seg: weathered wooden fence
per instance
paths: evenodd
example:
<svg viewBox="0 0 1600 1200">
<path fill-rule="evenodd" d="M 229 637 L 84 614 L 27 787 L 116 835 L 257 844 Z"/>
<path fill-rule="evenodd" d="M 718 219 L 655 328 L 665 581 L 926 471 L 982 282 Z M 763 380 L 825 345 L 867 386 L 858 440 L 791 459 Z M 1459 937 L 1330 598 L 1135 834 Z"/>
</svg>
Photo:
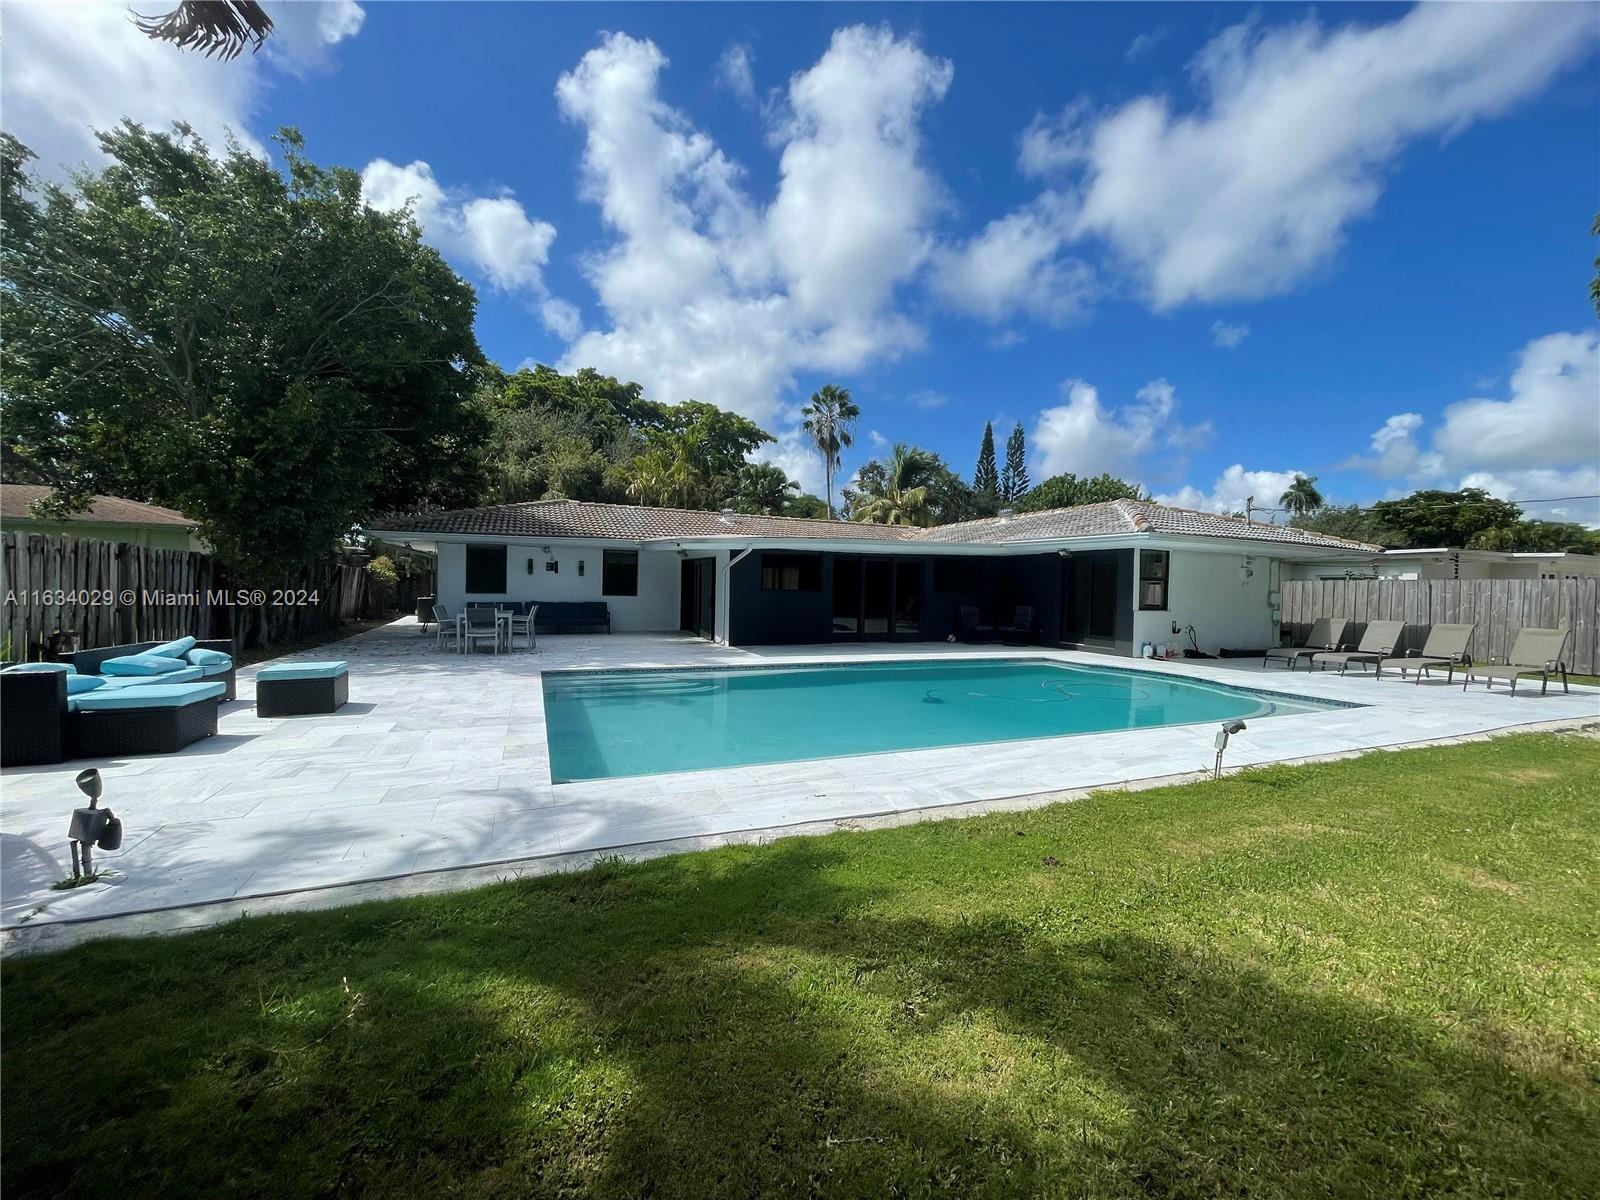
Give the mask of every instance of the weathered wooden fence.
<svg viewBox="0 0 1600 1200">
<path fill-rule="evenodd" d="M 0 658 L 41 658 L 53 632 L 76 632 L 81 648 L 174 638 L 185 635 L 234 637 L 241 649 L 291 640 L 359 617 L 383 615 L 379 610 L 413 611 L 417 594 L 432 591 L 432 576 L 402 577 L 393 597 L 382 597 L 362 563 L 334 560 L 318 563 L 257 594 L 228 579 L 225 570 L 205 553 L 147 548 L 129 543 L 10 531 L 0 535 Z"/>
<path fill-rule="evenodd" d="M 1569 669 L 1582 674 L 1600 674 L 1600 578 L 1552 580 L 1294 580 L 1283 584 L 1283 625 L 1302 636 L 1318 616 L 1342 617 L 1361 624 L 1376 620 L 1401 620 L 1408 626 L 1402 648 L 1420 648 L 1428 626 L 1434 623 L 1470 623 L 1477 626 L 1468 650 L 1476 661 L 1507 654 L 1521 628 L 1567 626 L 1573 632 L 1566 655 Z"/>
</svg>

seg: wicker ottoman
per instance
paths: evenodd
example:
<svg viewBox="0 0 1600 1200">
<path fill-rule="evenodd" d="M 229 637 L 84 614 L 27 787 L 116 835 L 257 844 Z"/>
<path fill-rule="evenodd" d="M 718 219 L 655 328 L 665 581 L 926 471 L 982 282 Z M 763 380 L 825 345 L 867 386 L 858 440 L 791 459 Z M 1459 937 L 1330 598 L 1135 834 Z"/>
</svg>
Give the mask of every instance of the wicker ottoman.
<svg viewBox="0 0 1600 1200">
<path fill-rule="evenodd" d="M 256 676 L 256 710 L 258 718 L 333 713 L 348 700 L 348 664 L 343 661 L 281 663 L 262 668 Z"/>
<path fill-rule="evenodd" d="M 217 731 L 217 707 L 226 690 L 221 681 L 98 689 L 71 698 L 67 720 L 67 740 L 72 757 L 105 757 L 153 753 L 172 753 Z"/>
</svg>

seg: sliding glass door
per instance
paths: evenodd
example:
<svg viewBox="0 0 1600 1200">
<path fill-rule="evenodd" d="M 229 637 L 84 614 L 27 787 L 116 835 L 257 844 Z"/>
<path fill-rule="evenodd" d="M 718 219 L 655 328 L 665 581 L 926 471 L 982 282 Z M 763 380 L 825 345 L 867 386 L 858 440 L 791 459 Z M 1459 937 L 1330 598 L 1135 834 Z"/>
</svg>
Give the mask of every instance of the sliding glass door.
<svg viewBox="0 0 1600 1200">
<path fill-rule="evenodd" d="M 839 640 L 868 640 L 915 639 L 920 637 L 921 629 L 923 566 L 920 561 L 873 557 L 835 556 L 833 562 L 833 634 Z"/>
</svg>

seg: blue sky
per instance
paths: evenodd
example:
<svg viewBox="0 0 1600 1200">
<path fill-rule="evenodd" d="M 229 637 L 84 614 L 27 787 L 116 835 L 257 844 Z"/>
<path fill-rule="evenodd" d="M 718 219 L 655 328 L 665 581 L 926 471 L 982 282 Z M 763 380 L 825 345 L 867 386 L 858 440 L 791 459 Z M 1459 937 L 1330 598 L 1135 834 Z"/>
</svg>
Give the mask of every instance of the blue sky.
<svg viewBox="0 0 1600 1200">
<path fill-rule="evenodd" d="M 813 487 L 821 473 L 793 434 L 796 408 L 824 381 L 848 385 L 864 412 L 851 467 L 896 439 L 926 445 L 969 474 L 985 420 L 1028 430 L 1035 482 L 1053 469 L 1118 472 L 1179 503 L 1226 508 L 1277 494 L 1293 470 L 1317 475 L 1329 499 L 1364 502 L 1421 487 L 1478 483 L 1512 499 L 1600 493 L 1600 343 L 1586 285 L 1593 273 L 1600 83 L 1595 6 L 1186 5 L 583 5 L 345 3 L 281 7 L 273 50 L 235 64 L 213 64 L 129 37 L 123 8 L 7 7 L 6 123 L 52 163 L 93 158 L 83 129 L 129 114 L 150 123 L 185 118 L 214 138 L 225 127 L 260 145 L 278 124 L 299 126 L 315 159 L 362 169 L 372 203 L 414 203 L 427 235 L 480 290 L 479 340 L 496 361 L 590 365 L 643 382 L 657 400 L 705 399 L 744 411 L 782 437 L 771 456 Z M 1600 523 L 1591 501 L 1530 509 Z"/>
</svg>

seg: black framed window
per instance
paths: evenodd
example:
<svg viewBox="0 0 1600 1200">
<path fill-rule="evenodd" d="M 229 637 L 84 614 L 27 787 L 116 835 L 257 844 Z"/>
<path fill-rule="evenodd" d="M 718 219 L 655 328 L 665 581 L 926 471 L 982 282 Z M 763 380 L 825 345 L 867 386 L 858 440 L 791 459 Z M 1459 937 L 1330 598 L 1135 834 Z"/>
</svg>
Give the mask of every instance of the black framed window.
<svg viewBox="0 0 1600 1200">
<path fill-rule="evenodd" d="M 467 594 L 504 594 L 507 590 L 507 547 L 503 545 L 488 545 L 482 546 L 468 545 L 466 549 L 465 580 Z"/>
<path fill-rule="evenodd" d="M 1143 611 L 1168 609 L 1169 552 L 1141 550 L 1139 554 L 1139 607 Z"/>
<path fill-rule="evenodd" d="M 975 594 L 981 590 L 980 564 L 978 559 L 963 557 L 939 557 L 934 560 L 934 591 L 943 594 Z"/>
<path fill-rule="evenodd" d="M 629 550 L 604 550 L 603 555 L 602 594 L 608 596 L 636 596 L 638 592 L 638 552 Z"/>
<path fill-rule="evenodd" d="M 821 555 L 812 553 L 789 554 L 785 553 L 763 553 L 761 560 L 762 589 L 766 591 L 815 591 L 821 589 Z"/>
</svg>

